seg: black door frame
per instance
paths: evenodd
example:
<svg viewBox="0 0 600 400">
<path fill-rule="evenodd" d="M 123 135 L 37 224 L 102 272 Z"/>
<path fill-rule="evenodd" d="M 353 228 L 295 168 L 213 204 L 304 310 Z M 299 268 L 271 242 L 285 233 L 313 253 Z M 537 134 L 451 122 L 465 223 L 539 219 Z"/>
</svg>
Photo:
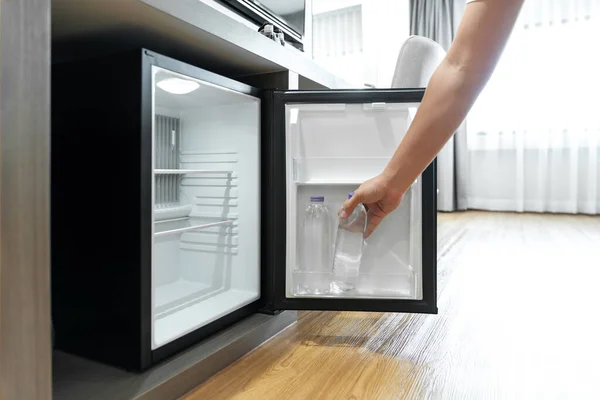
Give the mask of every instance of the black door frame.
<svg viewBox="0 0 600 400">
<path fill-rule="evenodd" d="M 269 164 L 264 166 L 263 179 L 263 203 L 265 224 L 264 238 L 268 244 L 263 257 L 267 275 L 267 281 L 263 290 L 269 290 L 269 296 L 266 308 L 271 311 L 286 310 L 380 311 L 437 314 L 437 268 L 436 263 L 437 249 L 436 169 L 435 159 L 422 174 L 422 268 L 423 300 L 324 298 L 286 298 L 286 215 L 287 211 L 285 190 L 287 186 L 286 175 L 285 105 L 292 103 L 326 104 L 337 103 L 349 104 L 372 103 L 416 103 L 421 102 L 425 89 L 376 89 L 371 90 L 282 91 L 277 91 L 266 94 L 264 100 L 266 111 L 263 118 L 267 121 L 263 134 L 263 138 L 265 158 Z"/>
</svg>

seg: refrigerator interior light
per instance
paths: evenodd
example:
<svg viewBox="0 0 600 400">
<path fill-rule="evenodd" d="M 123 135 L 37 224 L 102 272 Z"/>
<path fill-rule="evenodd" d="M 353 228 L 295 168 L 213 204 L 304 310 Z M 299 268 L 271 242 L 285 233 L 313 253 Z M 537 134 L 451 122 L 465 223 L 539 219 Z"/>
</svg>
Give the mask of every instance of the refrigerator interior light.
<svg viewBox="0 0 600 400">
<path fill-rule="evenodd" d="M 174 94 L 186 94 L 190 93 L 199 88 L 200 85 L 196 82 L 179 78 L 169 78 L 158 82 L 157 85 L 158 87 L 167 92 Z"/>
</svg>

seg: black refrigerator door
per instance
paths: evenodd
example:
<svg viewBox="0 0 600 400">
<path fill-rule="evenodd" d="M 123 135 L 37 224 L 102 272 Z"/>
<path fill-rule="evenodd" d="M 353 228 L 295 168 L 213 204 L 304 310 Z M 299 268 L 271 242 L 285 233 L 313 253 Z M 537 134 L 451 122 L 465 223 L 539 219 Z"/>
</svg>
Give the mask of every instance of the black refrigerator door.
<svg viewBox="0 0 600 400">
<path fill-rule="evenodd" d="M 400 205 L 361 246 L 361 239 L 346 248 L 337 242 L 352 240 L 347 231 L 338 230 L 337 212 L 344 200 L 363 182 L 381 172 L 403 138 L 418 108 L 425 89 L 385 89 L 381 90 L 346 90 L 266 92 L 263 103 L 263 268 L 263 293 L 266 310 L 329 310 L 437 313 L 436 296 L 436 194 L 435 161 L 427 168 L 406 193 Z"/>
</svg>

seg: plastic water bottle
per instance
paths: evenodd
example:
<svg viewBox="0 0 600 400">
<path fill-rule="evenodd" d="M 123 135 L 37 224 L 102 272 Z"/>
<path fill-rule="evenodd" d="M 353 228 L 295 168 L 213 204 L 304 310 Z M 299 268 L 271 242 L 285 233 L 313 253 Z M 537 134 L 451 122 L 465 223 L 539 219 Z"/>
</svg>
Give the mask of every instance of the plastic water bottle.
<svg viewBox="0 0 600 400">
<path fill-rule="evenodd" d="M 330 226 L 331 222 L 329 213 L 324 203 L 324 197 L 310 197 L 310 204 L 306 210 L 304 219 L 302 243 L 303 243 L 301 269 L 303 277 L 299 283 L 300 292 L 311 294 L 322 294 L 327 293 L 330 287 L 328 276 L 331 271 L 331 231 Z"/>
<path fill-rule="evenodd" d="M 333 279 L 331 285 L 331 292 L 338 294 L 354 290 L 356 286 L 358 278 L 364 243 L 364 233 L 367 227 L 367 211 L 363 205 L 359 204 L 347 218 L 340 218 L 338 226 L 333 265 Z M 349 193 L 348 198 L 349 200 L 355 193 Z"/>
</svg>

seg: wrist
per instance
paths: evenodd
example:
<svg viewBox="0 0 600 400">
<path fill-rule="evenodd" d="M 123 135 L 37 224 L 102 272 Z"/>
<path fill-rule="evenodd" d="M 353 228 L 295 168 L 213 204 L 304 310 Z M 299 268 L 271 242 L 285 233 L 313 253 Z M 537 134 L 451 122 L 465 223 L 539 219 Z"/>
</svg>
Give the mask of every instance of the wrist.
<svg viewBox="0 0 600 400">
<path fill-rule="evenodd" d="M 407 190 L 410 185 L 405 182 L 407 177 L 405 173 L 403 173 L 401 168 L 390 165 L 388 165 L 382 174 L 383 178 L 386 182 L 386 186 L 390 189 L 401 191 L 403 193 Z"/>
</svg>

